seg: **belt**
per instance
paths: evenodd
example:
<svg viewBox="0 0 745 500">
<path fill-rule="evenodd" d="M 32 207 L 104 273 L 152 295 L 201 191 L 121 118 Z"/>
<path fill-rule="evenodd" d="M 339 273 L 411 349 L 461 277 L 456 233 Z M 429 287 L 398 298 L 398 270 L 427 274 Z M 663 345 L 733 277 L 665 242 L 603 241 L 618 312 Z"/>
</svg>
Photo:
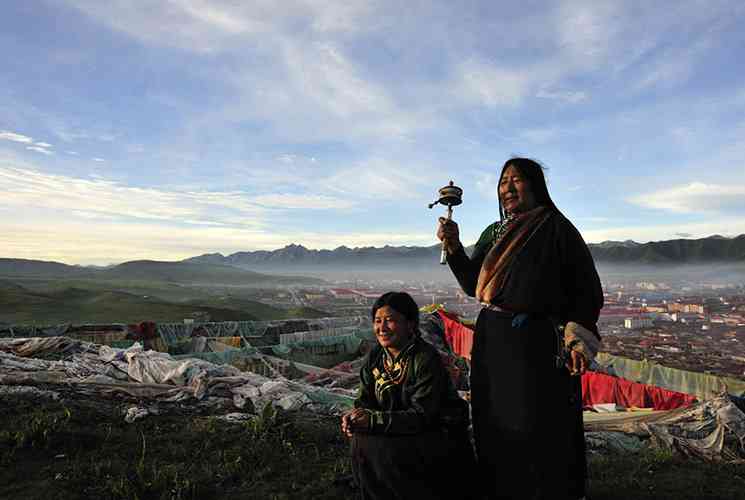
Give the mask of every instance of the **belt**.
<svg viewBox="0 0 745 500">
<path fill-rule="evenodd" d="M 484 303 L 482 302 L 481 304 L 484 308 L 492 311 L 510 314 L 514 314 L 514 311 L 509 310 L 493 304 L 489 303 Z"/>
</svg>

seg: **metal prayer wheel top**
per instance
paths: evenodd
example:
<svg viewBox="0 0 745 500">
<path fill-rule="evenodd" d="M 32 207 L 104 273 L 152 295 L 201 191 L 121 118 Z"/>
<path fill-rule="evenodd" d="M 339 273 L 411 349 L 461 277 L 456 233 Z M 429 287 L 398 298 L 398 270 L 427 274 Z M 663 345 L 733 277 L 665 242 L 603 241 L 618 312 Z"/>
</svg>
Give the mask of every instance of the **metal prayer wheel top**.
<svg viewBox="0 0 745 500">
<path fill-rule="evenodd" d="M 463 192 L 462 188 L 455 186 L 453 181 L 451 180 L 448 186 L 441 187 L 438 191 L 440 198 L 434 202 L 428 205 L 431 210 L 436 204 L 441 204 L 450 207 L 460 205 L 462 202 L 462 196 Z"/>
</svg>

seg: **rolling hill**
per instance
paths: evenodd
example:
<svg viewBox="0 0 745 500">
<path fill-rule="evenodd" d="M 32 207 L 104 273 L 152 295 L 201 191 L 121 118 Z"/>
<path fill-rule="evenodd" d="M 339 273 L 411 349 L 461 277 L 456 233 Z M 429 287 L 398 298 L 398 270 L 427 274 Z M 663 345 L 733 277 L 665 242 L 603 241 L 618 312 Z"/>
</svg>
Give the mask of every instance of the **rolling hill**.
<svg viewBox="0 0 745 500">
<path fill-rule="evenodd" d="M 74 266 L 53 262 L 19 259 L 0 258 L 0 278 L 11 279 L 27 278 L 40 279 L 66 279 L 139 282 L 158 282 L 186 284 L 249 286 L 268 286 L 298 284 L 321 284 L 324 280 L 300 276 L 273 276 L 236 268 L 225 263 L 218 263 L 191 261 L 181 262 L 168 262 L 145 260 L 132 261 L 106 268 L 95 268 Z"/>
<path fill-rule="evenodd" d="M 91 290 L 80 288 L 66 288 L 41 292 L 15 286 L 0 286 L 0 323 L 12 324 L 101 323 L 132 323 L 148 320 L 159 322 L 179 322 L 195 313 L 207 313 L 212 321 L 226 321 L 282 319 L 301 317 L 320 317 L 328 314 L 308 308 L 284 310 L 251 300 L 221 300 L 215 299 L 193 300 L 186 302 L 170 302 L 157 297 L 110 290 Z"/>
</svg>

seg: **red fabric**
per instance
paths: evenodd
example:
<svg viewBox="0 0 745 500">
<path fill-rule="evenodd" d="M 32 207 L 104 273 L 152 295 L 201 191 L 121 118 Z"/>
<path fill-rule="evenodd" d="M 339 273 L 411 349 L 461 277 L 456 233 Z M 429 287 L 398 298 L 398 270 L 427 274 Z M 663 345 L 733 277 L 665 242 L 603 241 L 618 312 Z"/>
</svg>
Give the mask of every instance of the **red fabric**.
<svg viewBox="0 0 745 500">
<path fill-rule="evenodd" d="M 446 340 L 455 354 L 467 359 L 470 363 L 471 357 L 471 352 L 473 344 L 473 337 L 474 333 L 473 329 L 465 325 L 460 322 L 457 315 L 440 310 L 436 311 L 444 323 L 445 336 Z"/>
<path fill-rule="evenodd" d="M 134 340 L 150 340 L 157 337 L 157 324 L 151 321 L 143 321 L 143 322 L 128 325 L 128 336 Z"/>
<path fill-rule="evenodd" d="M 655 410 L 668 410 L 690 405 L 697 400 L 694 396 L 639 383 L 597 372 L 586 372 L 582 377 L 583 406 L 590 407 L 595 404 L 614 403 L 623 407 L 653 408 Z"/>
</svg>

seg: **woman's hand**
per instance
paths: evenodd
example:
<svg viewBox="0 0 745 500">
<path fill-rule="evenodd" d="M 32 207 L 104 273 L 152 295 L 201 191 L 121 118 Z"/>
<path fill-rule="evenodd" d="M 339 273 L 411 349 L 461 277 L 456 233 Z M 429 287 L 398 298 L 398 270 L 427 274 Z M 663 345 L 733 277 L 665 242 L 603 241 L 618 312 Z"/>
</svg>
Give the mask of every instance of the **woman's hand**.
<svg viewBox="0 0 745 500">
<path fill-rule="evenodd" d="M 448 254 L 454 253 L 461 245 L 459 238 L 459 229 L 457 223 L 444 217 L 439 217 L 439 224 L 436 235 L 439 240 L 443 242 L 445 249 Z"/>
<path fill-rule="evenodd" d="M 367 411 L 361 408 L 357 408 L 345 413 L 342 417 L 341 428 L 343 433 L 348 437 L 352 437 L 353 433 L 369 429 L 369 415 Z"/>
<path fill-rule="evenodd" d="M 588 364 L 587 360 L 583 354 L 579 352 L 574 350 L 569 350 L 569 356 L 567 360 L 566 366 L 570 373 L 570 375 L 581 375 L 585 373 L 587 369 Z"/>
</svg>

